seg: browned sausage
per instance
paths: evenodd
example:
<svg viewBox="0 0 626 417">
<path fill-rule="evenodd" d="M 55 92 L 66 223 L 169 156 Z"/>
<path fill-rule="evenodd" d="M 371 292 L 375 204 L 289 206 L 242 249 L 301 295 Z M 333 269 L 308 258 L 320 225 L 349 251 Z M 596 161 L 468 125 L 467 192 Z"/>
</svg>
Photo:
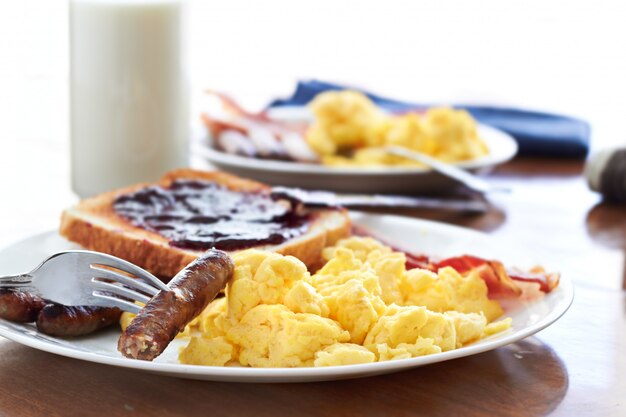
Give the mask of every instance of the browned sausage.
<svg viewBox="0 0 626 417">
<path fill-rule="evenodd" d="M 144 360 L 152 360 L 163 352 L 167 346 L 174 338 L 191 320 L 201 313 L 204 309 L 226 285 L 233 273 L 234 267 L 232 260 L 225 252 L 211 249 L 191 263 L 176 275 L 169 283 L 170 291 L 161 291 L 151 299 L 132 321 L 118 341 L 118 349 L 125 357 Z"/>
<path fill-rule="evenodd" d="M 40 297 L 31 293 L 8 289 L 0 289 L 0 317 L 13 322 L 36 322 L 38 330 L 46 334 L 56 336 L 76 336 L 88 334 L 100 329 L 118 322 L 122 311 L 116 308 L 92 307 L 68 307 L 57 304 L 51 304 Z"/>
<path fill-rule="evenodd" d="M 122 311 L 116 308 L 89 306 L 66 306 L 58 304 L 48 304 L 39 311 L 36 323 L 38 330 L 43 333 L 54 336 L 71 337 L 86 335 L 119 322 Z"/>
<path fill-rule="evenodd" d="M 35 321 L 39 312 L 45 305 L 46 301 L 36 295 L 26 292 L 9 289 L 0 289 L 0 318 L 15 322 L 31 322 Z"/>
</svg>

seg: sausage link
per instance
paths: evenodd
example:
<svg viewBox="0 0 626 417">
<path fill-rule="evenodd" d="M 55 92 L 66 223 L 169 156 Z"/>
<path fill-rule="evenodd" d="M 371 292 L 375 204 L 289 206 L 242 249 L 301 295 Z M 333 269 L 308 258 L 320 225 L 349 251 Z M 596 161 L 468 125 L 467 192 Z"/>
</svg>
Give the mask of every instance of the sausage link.
<svg viewBox="0 0 626 417">
<path fill-rule="evenodd" d="M 10 289 L 0 289 L 0 318 L 15 322 L 31 322 L 35 321 L 39 312 L 45 306 L 46 301 L 34 294 Z"/>
<path fill-rule="evenodd" d="M 206 307 L 226 285 L 234 272 L 234 265 L 230 257 L 223 251 L 211 249 L 191 263 L 176 275 L 169 284 L 170 291 L 161 291 L 151 299 L 132 321 L 120 337 L 118 344 L 118 350 L 126 357 L 150 361 L 157 357 L 186 325 L 203 311 Z"/>
<path fill-rule="evenodd" d="M 54 336 L 71 337 L 86 335 L 119 322 L 122 311 L 117 308 L 90 306 L 66 306 L 58 304 L 48 304 L 39 311 L 36 323 L 38 330 L 43 333 Z"/>
</svg>

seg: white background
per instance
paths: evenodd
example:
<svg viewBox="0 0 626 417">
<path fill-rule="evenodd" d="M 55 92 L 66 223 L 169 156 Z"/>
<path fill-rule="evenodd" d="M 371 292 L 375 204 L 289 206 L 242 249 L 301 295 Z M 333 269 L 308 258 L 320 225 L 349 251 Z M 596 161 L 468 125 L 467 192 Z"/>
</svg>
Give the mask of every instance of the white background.
<svg viewBox="0 0 626 417">
<path fill-rule="evenodd" d="M 626 3 L 619 0 L 436 1 L 327 0 L 307 1 L 277 0 L 256 1 L 250 0 L 208 1 L 189 0 L 189 47 L 193 85 L 196 92 L 206 87 L 228 91 L 252 107 L 259 107 L 273 97 L 290 93 L 297 79 L 315 78 L 343 82 L 368 88 L 381 94 L 414 101 L 458 103 L 492 103 L 534 108 L 579 116 L 593 123 L 595 145 L 626 143 L 626 134 L 616 134 L 624 123 L 626 110 Z M 1 0 L 0 9 L 0 139 L 40 140 L 64 146 L 67 140 L 68 2 L 60 0 Z"/>
</svg>

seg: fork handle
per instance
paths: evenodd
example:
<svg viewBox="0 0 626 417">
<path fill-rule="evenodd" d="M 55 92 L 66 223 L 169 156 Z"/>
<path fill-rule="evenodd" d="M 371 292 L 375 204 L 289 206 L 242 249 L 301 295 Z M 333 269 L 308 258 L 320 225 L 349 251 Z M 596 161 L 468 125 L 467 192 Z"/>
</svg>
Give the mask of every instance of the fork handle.
<svg viewBox="0 0 626 417">
<path fill-rule="evenodd" d="M 33 279 L 32 275 L 27 273 L 28 274 L 23 274 L 3 276 L 0 277 L 0 288 L 21 287 L 27 286 L 31 284 Z"/>
<path fill-rule="evenodd" d="M 506 188 L 493 186 L 481 178 L 467 171 L 450 164 L 438 160 L 428 155 L 397 146 L 388 146 L 384 148 L 388 153 L 417 161 L 428 166 L 434 170 L 461 183 L 470 189 L 483 194 L 491 192 L 509 192 L 510 190 Z"/>
</svg>

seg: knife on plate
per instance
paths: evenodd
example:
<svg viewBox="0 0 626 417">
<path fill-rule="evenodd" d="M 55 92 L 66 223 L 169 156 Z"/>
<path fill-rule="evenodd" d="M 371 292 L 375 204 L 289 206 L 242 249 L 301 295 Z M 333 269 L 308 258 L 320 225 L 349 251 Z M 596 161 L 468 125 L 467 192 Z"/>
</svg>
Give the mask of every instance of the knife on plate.
<svg viewBox="0 0 626 417">
<path fill-rule="evenodd" d="M 462 211 L 476 213 L 483 213 L 489 210 L 488 201 L 439 198 L 372 194 L 374 195 L 356 194 L 340 194 L 324 191 L 310 191 L 297 188 L 283 187 L 272 187 L 271 196 L 276 199 L 283 199 L 302 204 L 306 207 L 315 208 L 336 207 L 357 208 L 419 208 Z"/>
</svg>

